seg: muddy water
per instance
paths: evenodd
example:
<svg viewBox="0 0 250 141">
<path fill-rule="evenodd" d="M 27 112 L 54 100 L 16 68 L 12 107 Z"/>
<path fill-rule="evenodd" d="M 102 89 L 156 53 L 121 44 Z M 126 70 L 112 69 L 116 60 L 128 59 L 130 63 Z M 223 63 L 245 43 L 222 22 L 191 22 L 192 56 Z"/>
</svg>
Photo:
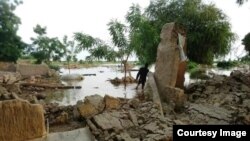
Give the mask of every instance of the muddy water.
<svg viewBox="0 0 250 141">
<path fill-rule="evenodd" d="M 136 89 L 135 91 L 136 84 L 127 84 L 126 86 L 122 85 L 118 85 L 118 86 L 112 84 L 108 81 L 106 80 L 113 79 L 116 77 L 121 78 L 125 75 L 120 70 L 119 72 L 120 68 L 116 65 L 110 65 L 108 66 L 103 66 L 90 68 L 72 69 L 70 71 L 71 74 L 94 74 L 97 76 L 84 76 L 84 80 L 80 81 L 64 81 L 62 82 L 66 85 L 80 86 L 83 88 L 79 89 L 75 89 L 63 90 L 58 91 L 48 94 L 47 99 L 46 97 L 46 102 L 55 102 L 60 104 L 58 105 L 74 105 L 79 100 L 83 100 L 85 96 L 87 96 L 97 94 L 103 96 L 106 94 L 110 95 L 115 97 L 130 98 L 134 97 L 136 94 Z M 68 69 L 61 69 L 61 75 L 69 73 Z M 134 78 L 136 77 L 136 71 L 132 71 L 131 73 Z"/>
</svg>

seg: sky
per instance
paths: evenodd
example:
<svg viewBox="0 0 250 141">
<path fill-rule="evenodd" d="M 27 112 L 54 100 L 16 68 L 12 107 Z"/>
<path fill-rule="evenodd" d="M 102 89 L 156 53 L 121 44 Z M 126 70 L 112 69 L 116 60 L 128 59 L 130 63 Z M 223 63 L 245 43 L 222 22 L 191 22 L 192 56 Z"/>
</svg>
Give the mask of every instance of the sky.
<svg viewBox="0 0 250 141">
<path fill-rule="evenodd" d="M 57 37 L 61 38 L 65 35 L 72 37 L 74 32 L 82 32 L 101 39 L 105 41 L 110 42 L 111 38 L 108 31 L 107 24 L 111 19 L 117 19 L 120 21 L 124 21 L 124 17 L 132 4 L 133 3 L 138 3 L 143 9 L 150 4 L 150 0 L 23 0 L 23 4 L 18 6 L 15 12 L 21 19 L 22 24 L 20 25 L 18 33 L 26 43 L 31 43 L 30 38 L 35 36 L 33 29 L 37 24 L 47 27 L 47 32 L 48 36 L 53 37 Z M 216 6 L 224 11 L 225 14 L 228 15 L 230 21 L 232 25 L 232 31 L 238 35 L 238 40 L 233 46 L 233 48 L 241 48 L 239 49 L 233 49 L 231 53 L 235 58 L 235 54 L 242 55 L 243 46 L 241 45 L 241 41 L 248 32 L 250 32 L 250 2 L 248 2 L 242 6 L 238 6 L 235 2 L 237 0 L 203 0 L 209 2 L 215 2 Z M 231 54 L 228 56 L 232 58 Z"/>
</svg>

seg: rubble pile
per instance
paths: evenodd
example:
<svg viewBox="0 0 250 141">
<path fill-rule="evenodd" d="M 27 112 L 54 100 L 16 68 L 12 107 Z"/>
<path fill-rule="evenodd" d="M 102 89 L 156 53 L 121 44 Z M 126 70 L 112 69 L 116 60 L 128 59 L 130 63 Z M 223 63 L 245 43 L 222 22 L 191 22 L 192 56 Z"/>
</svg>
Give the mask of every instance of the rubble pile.
<svg viewBox="0 0 250 141">
<path fill-rule="evenodd" d="M 187 115 L 182 119 L 188 124 L 246 124 L 250 124 L 250 72 L 245 73 L 238 71 L 233 71 L 229 77 L 226 76 L 216 75 L 212 78 L 204 82 L 195 83 L 188 86 L 185 93 L 188 95 L 189 104 L 184 114 Z"/>
<path fill-rule="evenodd" d="M 172 130 L 172 124 L 171 120 L 166 117 L 162 117 L 158 106 L 152 102 L 148 101 L 141 102 L 137 99 L 133 99 L 129 100 L 125 99 L 118 99 L 108 96 L 103 97 L 96 95 L 86 97 L 83 103 L 78 103 L 77 107 L 81 115 L 81 117 L 86 119 L 87 125 L 91 130 L 96 139 L 101 141 L 108 140 L 106 141 L 118 140 L 133 141 L 137 141 L 144 140 L 142 141 L 153 140 L 166 140 L 171 138 Z"/>
</svg>

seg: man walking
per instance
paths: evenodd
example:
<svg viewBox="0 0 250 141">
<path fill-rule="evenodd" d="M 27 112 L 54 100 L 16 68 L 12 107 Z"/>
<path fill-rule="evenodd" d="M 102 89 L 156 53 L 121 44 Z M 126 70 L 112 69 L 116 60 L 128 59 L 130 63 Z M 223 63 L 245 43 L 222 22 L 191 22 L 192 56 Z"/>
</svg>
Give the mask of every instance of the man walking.
<svg viewBox="0 0 250 141">
<path fill-rule="evenodd" d="M 136 85 L 136 89 L 138 89 L 138 87 L 141 83 L 142 85 L 142 89 L 144 89 L 145 84 L 148 71 L 149 72 L 148 68 L 148 64 L 146 62 L 145 66 L 140 68 L 138 73 L 137 74 L 136 79 L 138 82 L 137 87 Z M 139 77 L 139 82 L 138 80 Z"/>
</svg>

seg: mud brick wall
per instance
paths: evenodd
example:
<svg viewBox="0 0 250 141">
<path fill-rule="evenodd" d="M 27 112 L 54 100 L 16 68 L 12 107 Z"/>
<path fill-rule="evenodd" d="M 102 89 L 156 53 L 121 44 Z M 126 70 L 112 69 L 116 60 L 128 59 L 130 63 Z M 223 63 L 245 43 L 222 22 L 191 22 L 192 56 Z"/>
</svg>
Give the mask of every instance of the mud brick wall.
<svg viewBox="0 0 250 141">
<path fill-rule="evenodd" d="M 49 71 L 49 69 L 47 65 L 30 65 L 18 64 L 17 67 L 17 72 L 19 72 L 23 77 L 27 77 L 32 76 L 39 75 L 43 76 L 48 75 Z"/>
</svg>

